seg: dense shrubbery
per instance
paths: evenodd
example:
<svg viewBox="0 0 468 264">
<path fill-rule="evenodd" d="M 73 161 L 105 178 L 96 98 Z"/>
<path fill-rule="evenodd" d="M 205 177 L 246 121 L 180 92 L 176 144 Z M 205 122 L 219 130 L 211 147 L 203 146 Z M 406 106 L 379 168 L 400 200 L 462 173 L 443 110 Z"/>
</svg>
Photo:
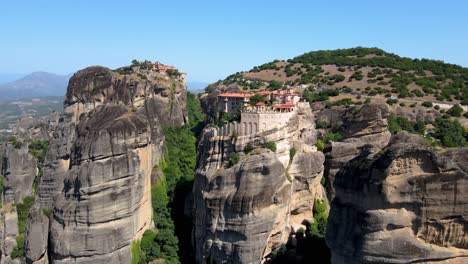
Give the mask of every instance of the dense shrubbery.
<svg viewBox="0 0 468 264">
<path fill-rule="evenodd" d="M 255 106 L 258 102 L 263 102 L 265 101 L 265 97 L 261 95 L 257 94 L 256 94 L 252 96 L 251 95 L 249 102 L 249 103 L 251 106 Z"/>
<path fill-rule="evenodd" d="M 283 87 L 284 85 L 284 83 L 277 81 L 273 80 L 269 82 L 269 83 L 268 89 L 271 91 L 277 90 Z"/>
<path fill-rule="evenodd" d="M 398 103 L 398 99 L 389 99 L 385 102 L 389 105 L 392 105 Z"/>
<path fill-rule="evenodd" d="M 450 119 L 437 118 L 434 125 L 435 127 L 435 132 L 437 137 L 440 141 L 442 146 L 447 147 L 462 147 L 466 145 L 467 132 L 465 131 L 464 127 L 460 124 L 458 120 L 451 121 Z"/>
<path fill-rule="evenodd" d="M 229 156 L 229 167 L 231 167 L 238 163 L 240 158 L 238 154 L 236 152 L 232 152 Z"/>
<path fill-rule="evenodd" d="M 421 105 L 428 108 L 429 107 L 433 107 L 433 106 L 432 102 L 428 101 L 424 101 Z"/>
<path fill-rule="evenodd" d="M 327 220 L 328 216 L 327 205 L 325 201 L 321 200 L 315 200 L 314 203 L 313 214 L 314 212 L 314 220 L 311 224 L 310 222 L 306 235 L 309 237 L 325 238 L 326 232 Z"/>
<path fill-rule="evenodd" d="M 316 128 L 319 129 L 325 129 L 330 128 L 330 126 L 327 121 L 317 120 L 316 123 Z"/>
<path fill-rule="evenodd" d="M 355 102 L 350 98 L 344 98 L 337 101 L 333 102 L 331 102 L 327 103 L 326 106 L 328 108 L 330 108 L 334 106 L 341 106 L 346 105 L 344 106 L 355 104 Z"/>
<path fill-rule="evenodd" d="M 30 209 L 34 203 L 34 197 L 25 197 L 21 203 L 16 204 L 16 208 L 18 219 L 18 234 L 16 237 L 16 245 L 13 250 L 11 254 L 12 259 L 25 256 L 25 235 L 26 231 L 28 214 Z"/>
<path fill-rule="evenodd" d="M 339 95 L 339 91 L 337 90 L 333 90 L 329 89 L 323 90 L 319 92 L 314 92 L 309 89 L 306 89 L 303 94 L 304 99 L 309 102 L 325 101 L 329 99 L 329 97 Z"/>
<path fill-rule="evenodd" d="M 337 132 L 330 131 L 326 133 L 325 134 L 323 138 L 323 139 L 325 143 L 328 143 L 332 141 L 337 141 L 341 139 L 342 138 L 341 134 Z"/>
<path fill-rule="evenodd" d="M 342 135 L 341 134 L 337 132 L 336 128 L 332 128 L 332 129 L 324 134 L 322 139 L 318 140 L 317 141 L 315 145 L 319 151 L 324 151 L 324 150 L 329 142 L 330 143 L 332 141 L 337 141 L 341 139 L 342 137 Z"/>
<path fill-rule="evenodd" d="M 388 121 L 388 125 L 389 131 L 393 134 L 395 134 L 403 130 L 408 131 L 408 132 L 417 134 L 424 135 L 425 131 L 425 123 L 421 121 L 417 121 L 417 122 L 410 121 L 405 117 L 401 116 L 397 116 L 393 114 L 390 114 L 387 119 Z"/>
<path fill-rule="evenodd" d="M 244 148 L 244 153 L 247 154 L 248 154 L 254 150 L 254 148 L 249 142 Z"/>
<path fill-rule="evenodd" d="M 334 64 L 340 66 L 355 66 L 355 65 L 363 67 L 367 66 L 371 67 L 390 68 L 406 71 L 414 70 L 418 69 L 431 71 L 435 75 L 449 76 L 453 77 L 464 76 L 468 75 L 468 70 L 458 65 L 448 64 L 441 61 L 422 59 L 417 59 L 403 58 L 391 53 L 387 53 L 380 49 L 376 48 L 369 48 L 357 47 L 357 48 L 330 50 L 323 50 L 306 53 L 291 60 L 288 62 L 295 63 L 300 63 L 318 65 Z M 372 58 L 366 58 L 365 55 L 377 55 Z"/>
<path fill-rule="evenodd" d="M 38 173 L 35 178 L 33 184 L 33 190 L 36 192 L 41 178 L 43 174 L 43 167 L 45 159 L 46 154 L 48 149 L 48 141 L 46 141 L 36 140 L 31 142 L 28 147 L 29 148 L 29 152 L 35 157 L 37 161 Z"/>
<path fill-rule="evenodd" d="M 451 108 L 450 108 L 446 113 L 454 117 L 461 117 L 462 114 L 464 110 L 463 109 L 460 105 L 456 104 Z"/>
<path fill-rule="evenodd" d="M 276 143 L 272 141 L 267 141 L 269 142 L 266 142 L 264 146 L 266 146 L 264 147 L 274 152 L 276 152 L 277 148 Z"/>
</svg>

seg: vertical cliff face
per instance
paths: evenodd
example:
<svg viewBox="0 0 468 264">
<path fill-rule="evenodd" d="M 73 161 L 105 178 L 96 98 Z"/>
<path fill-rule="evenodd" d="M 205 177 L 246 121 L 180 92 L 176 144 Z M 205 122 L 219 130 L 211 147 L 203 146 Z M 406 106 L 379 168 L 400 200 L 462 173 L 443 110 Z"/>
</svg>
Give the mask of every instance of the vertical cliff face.
<svg viewBox="0 0 468 264">
<path fill-rule="evenodd" d="M 387 127 L 388 108 L 384 105 L 365 105 L 363 106 L 356 106 L 339 110 L 326 110 L 319 114 L 318 119 L 324 121 L 333 126 L 340 128 L 340 132 L 343 137 L 339 142 L 332 142 L 331 147 L 326 151 L 325 176 L 327 180 L 327 194 L 330 200 L 333 199 L 335 192 L 333 185 L 335 174 L 349 161 L 359 155 L 362 151 L 366 151 L 370 148 L 380 149 L 387 145 L 390 139 L 391 135 Z"/>
<path fill-rule="evenodd" d="M 14 144 L 10 142 L 5 144 L 3 150 L 3 155 L 2 174 L 4 177 L 4 188 L 3 199 L 5 203 L 20 203 L 22 199 L 33 194 L 33 183 L 37 173 L 37 162 L 33 155 L 29 152 L 27 144 L 19 143 Z"/>
<path fill-rule="evenodd" d="M 41 175 L 42 157 L 42 150 L 38 152 L 34 148 L 38 142 L 42 143 L 49 140 L 51 133 L 57 122 L 59 114 L 54 112 L 47 116 L 36 120 L 30 117 L 25 117 L 19 120 L 13 129 L 14 135 L 2 147 L 2 161 L 0 174 L 2 175 L 3 183 L 3 191 L 0 195 L 2 206 L 0 210 L 0 263 L 21 263 L 20 259 L 16 257 L 21 250 L 22 246 L 21 244 L 24 239 L 24 230 L 19 230 L 20 220 L 21 214 L 27 214 L 28 207 L 19 210 L 23 212 L 17 212 L 18 204 L 24 204 L 24 200 L 31 201 L 31 197 L 35 197 L 35 184 Z"/>
<path fill-rule="evenodd" d="M 131 258 L 130 245 L 133 240 L 140 239 L 144 231 L 152 225 L 151 192 L 151 172 L 154 165 L 158 163 L 164 152 L 164 137 L 162 133 L 162 126 L 179 126 L 185 124 L 185 81 L 179 76 L 173 76 L 136 65 L 114 71 L 101 67 L 91 67 L 78 72 L 71 78 L 67 92 L 64 111 L 51 138 L 44 166 L 44 175 L 41 180 L 38 193 L 39 203 L 31 210 L 27 235 L 26 257 L 29 262 L 44 262 L 48 255 L 50 263 L 129 263 Z M 50 217 L 45 216 L 45 212 L 51 212 Z"/>
<path fill-rule="evenodd" d="M 194 227 L 193 236 L 197 263 L 258 263 L 265 259 L 272 251 L 287 243 L 291 236 L 302 224 L 306 220 L 313 220 L 312 208 L 314 199 L 324 198 L 324 191 L 319 182 L 322 176 L 324 156 L 313 145 L 316 140 L 314 120 L 309 106 L 302 106 L 286 126 L 250 135 L 236 135 L 233 129 L 237 126 L 232 124 L 222 128 L 205 128 L 199 147 L 199 155 L 193 190 L 194 196 Z M 228 161 L 235 151 L 241 160 L 231 168 Z M 276 142 L 276 148 L 274 152 L 263 147 L 265 142 Z M 242 153 L 246 145 L 253 145 L 255 150 L 247 154 Z"/>
<path fill-rule="evenodd" d="M 383 151 L 364 153 L 347 163 L 337 174 L 334 184 L 336 192 L 331 208 L 327 231 L 327 242 L 331 249 L 333 263 L 464 263 L 468 260 L 467 223 L 468 215 L 466 194 L 468 190 L 467 159 L 467 149 L 454 150 L 439 154 L 436 153 L 418 136 L 401 133 L 393 137 Z"/>
</svg>

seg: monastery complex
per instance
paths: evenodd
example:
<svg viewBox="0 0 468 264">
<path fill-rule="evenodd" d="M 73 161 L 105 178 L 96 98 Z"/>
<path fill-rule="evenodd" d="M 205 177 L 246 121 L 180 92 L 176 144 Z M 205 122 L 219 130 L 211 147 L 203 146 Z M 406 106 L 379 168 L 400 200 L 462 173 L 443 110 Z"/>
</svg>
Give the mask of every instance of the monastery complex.
<svg viewBox="0 0 468 264">
<path fill-rule="evenodd" d="M 296 113 L 296 110 L 301 98 L 300 94 L 294 92 L 293 88 L 287 88 L 283 90 L 269 91 L 262 91 L 255 93 L 223 93 L 218 95 L 218 112 L 228 114 L 234 114 L 240 110 L 241 114 L 241 119 L 239 124 L 235 124 L 237 132 L 241 135 L 249 135 L 270 130 L 275 128 L 284 127 Z M 260 95 L 264 99 L 251 106 L 251 97 Z"/>
</svg>

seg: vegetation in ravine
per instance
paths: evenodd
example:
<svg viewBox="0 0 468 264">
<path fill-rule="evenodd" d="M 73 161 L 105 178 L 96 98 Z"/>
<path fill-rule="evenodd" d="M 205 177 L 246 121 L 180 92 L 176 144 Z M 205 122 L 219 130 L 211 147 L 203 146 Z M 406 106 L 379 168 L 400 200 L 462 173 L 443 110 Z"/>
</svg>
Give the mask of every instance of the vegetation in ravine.
<svg viewBox="0 0 468 264">
<path fill-rule="evenodd" d="M 320 200 L 315 200 L 313 212 L 314 214 L 314 221 L 306 223 L 306 229 L 301 228 L 296 231 L 296 245 L 291 247 L 290 243 L 273 251 L 270 256 L 271 260 L 267 263 L 318 263 L 323 264 L 330 263 L 331 255 L 325 241 L 326 230 L 328 214 L 327 205 L 326 201 Z M 313 251 L 309 250 L 313 247 Z M 316 254 L 316 252 L 320 252 L 320 254 Z"/>
<path fill-rule="evenodd" d="M 38 171 L 33 183 L 33 189 L 36 193 L 37 192 L 40 180 L 43 174 L 43 169 L 44 163 L 48 148 L 48 141 L 46 141 L 36 140 L 31 142 L 28 147 L 29 149 L 29 153 L 30 153 L 36 158 Z"/>
<path fill-rule="evenodd" d="M 25 197 L 21 203 L 16 203 L 16 208 L 18 219 L 18 234 L 16 237 L 16 245 L 13 249 L 11 255 L 12 259 L 26 256 L 25 255 L 25 235 L 26 231 L 28 214 L 30 209 L 34 203 L 34 197 Z"/>
<path fill-rule="evenodd" d="M 186 126 L 178 128 L 164 128 L 167 151 L 165 157 L 155 169 L 162 171 L 162 178 L 152 188 L 151 192 L 152 196 L 153 216 L 155 226 L 155 230 L 147 230 L 144 234 L 138 246 L 139 263 L 146 263 L 158 259 L 164 259 L 164 263 L 188 263 L 193 259 L 190 244 L 191 227 L 192 225 L 189 219 L 186 219 L 183 212 L 186 195 L 190 193 L 193 183 L 194 172 L 196 164 L 196 141 L 203 127 L 204 115 L 202 112 L 198 99 L 193 95 L 188 92 L 187 99 L 187 110 L 189 117 L 189 121 Z"/>
</svg>

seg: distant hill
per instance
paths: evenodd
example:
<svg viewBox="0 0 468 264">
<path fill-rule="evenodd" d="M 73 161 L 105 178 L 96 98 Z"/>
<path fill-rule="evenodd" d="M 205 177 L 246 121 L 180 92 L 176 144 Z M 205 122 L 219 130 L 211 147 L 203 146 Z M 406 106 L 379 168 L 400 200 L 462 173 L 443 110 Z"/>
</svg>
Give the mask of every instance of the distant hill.
<svg viewBox="0 0 468 264">
<path fill-rule="evenodd" d="M 445 63 L 437 60 L 404 58 L 394 54 L 389 53 L 377 48 L 366 48 L 359 47 L 349 49 L 325 50 L 310 52 L 285 61 L 276 60 L 256 67 L 246 72 L 239 72 L 229 76 L 224 80 L 211 85 L 209 89 L 217 88 L 221 89 L 238 86 L 243 90 L 252 90 L 266 88 L 272 90 L 277 89 L 285 84 L 309 89 L 311 93 L 317 90 L 328 89 L 338 90 L 342 93 L 350 93 L 361 96 L 411 98 L 415 100 L 457 103 L 468 105 L 468 69 L 457 65 Z"/>
<path fill-rule="evenodd" d="M 203 91 L 209 84 L 210 83 L 200 82 L 188 82 L 186 83 L 188 91 L 189 91 L 193 93 L 198 93 Z"/>
<path fill-rule="evenodd" d="M 69 79 L 72 75 L 59 75 L 51 73 L 45 72 L 34 72 L 18 80 L 12 82 L 6 83 L 0 85 L 0 100 L 10 100 L 15 99 L 36 97 L 55 96 L 62 96 L 65 94 Z"/>
</svg>

